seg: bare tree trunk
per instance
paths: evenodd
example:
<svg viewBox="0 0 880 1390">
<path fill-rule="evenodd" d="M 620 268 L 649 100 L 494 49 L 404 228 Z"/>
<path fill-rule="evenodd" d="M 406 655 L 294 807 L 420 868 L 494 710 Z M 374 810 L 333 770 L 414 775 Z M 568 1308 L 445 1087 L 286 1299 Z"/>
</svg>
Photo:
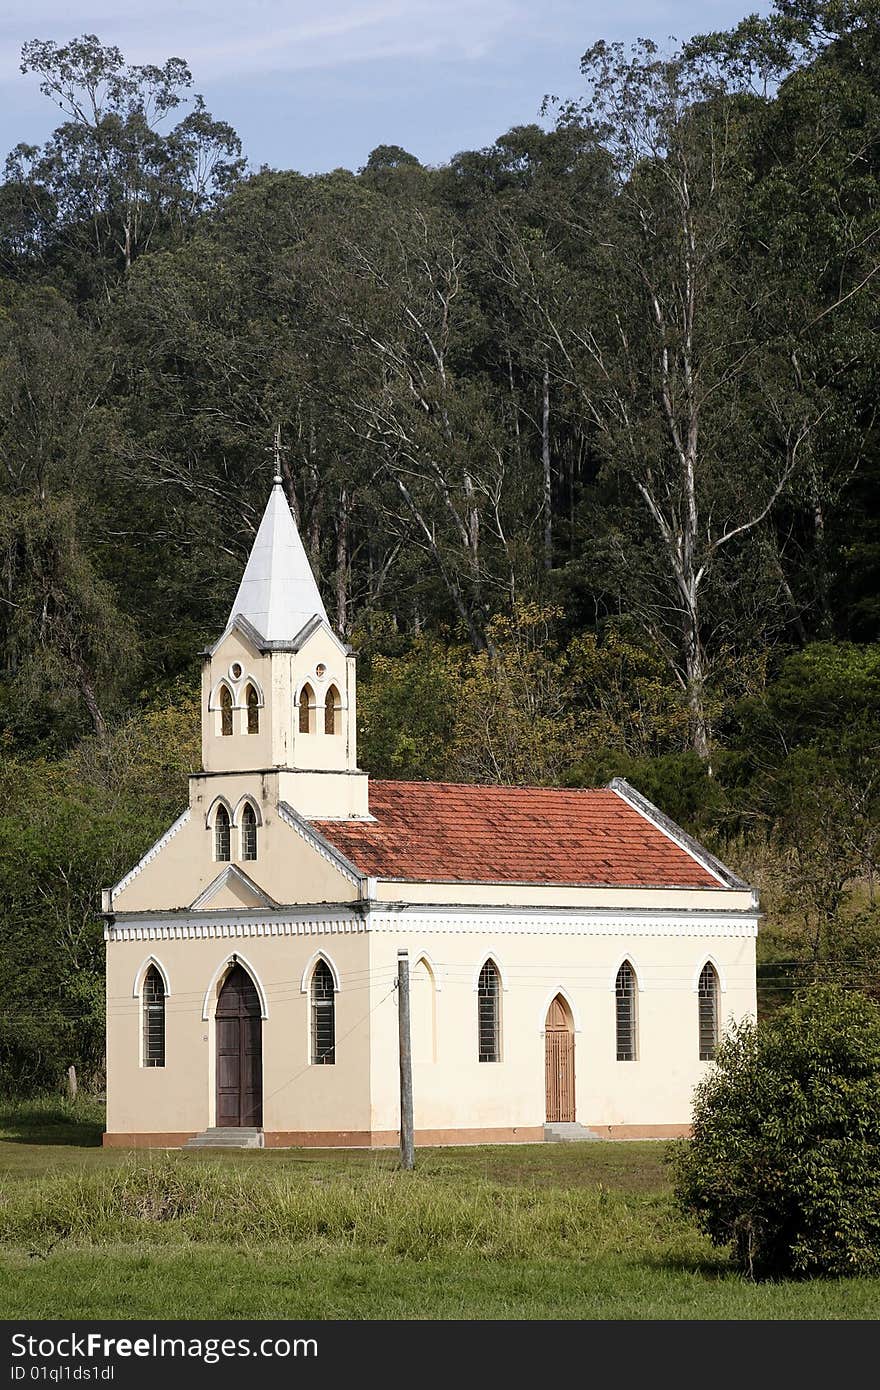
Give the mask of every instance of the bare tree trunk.
<svg viewBox="0 0 880 1390">
<path fill-rule="evenodd" d="M 107 731 L 106 723 L 99 707 L 93 685 L 89 676 L 85 669 L 80 667 L 78 672 L 80 691 L 90 716 L 96 737 L 103 743 L 106 739 Z"/>
<path fill-rule="evenodd" d="M 816 558 L 816 582 L 821 634 L 826 636 L 830 635 L 832 624 L 829 597 L 829 581 L 827 561 L 826 531 L 824 513 L 817 479 L 813 470 L 812 481 L 812 493 L 813 528 Z"/>
<path fill-rule="evenodd" d="M 337 629 L 341 635 L 348 635 L 348 598 L 349 564 L 348 544 L 349 536 L 349 499 L 348 490 L 343 488 L 341 492 L 337 525 L 336 548 L 336 613 Z"/>
<path fill-rule="evenodd" d="M 703 761 L 709 760 L 711 740 L 709 724 L 705 707 L 705 689 L 706 677 L 704 656 L 698 630 L 696 613 L 688 614 L 685 636 L 686 693 L 689 718 L 691 746 Z"/>
<path fill-rule="evenodd" d="M 548 572 L 552 569 L 553 555 L 552 532 L 552 479 L 549 423 L 550 419 L 550 391 L 549 364 L 545 360 L 542 387 L 542 421 L 541 434 L 543 485 L 543 545 L 544 569 Z"/>
</svg>

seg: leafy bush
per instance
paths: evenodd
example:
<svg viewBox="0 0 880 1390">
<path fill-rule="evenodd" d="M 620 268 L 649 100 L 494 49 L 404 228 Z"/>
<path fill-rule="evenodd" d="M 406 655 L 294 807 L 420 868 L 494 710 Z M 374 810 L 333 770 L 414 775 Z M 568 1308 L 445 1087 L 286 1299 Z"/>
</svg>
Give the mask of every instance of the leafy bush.
<svg viewBox="0 0 880 1390">
<path fill-rule="evenodd" d="M 876 1274 L 880 1268 L 880 1009 L 866 997 L 830 984 L 811 988 L 758 1030 L 749 1020 L 732 1029 L 719 1048 L 716 1065 L 696 1089 L 693 1140 L 681 1142 L 673 1156 L 676 1200 L 717 1246 L 732 1245 L 737 1264 L 752 1277 Z"/>
</svg>

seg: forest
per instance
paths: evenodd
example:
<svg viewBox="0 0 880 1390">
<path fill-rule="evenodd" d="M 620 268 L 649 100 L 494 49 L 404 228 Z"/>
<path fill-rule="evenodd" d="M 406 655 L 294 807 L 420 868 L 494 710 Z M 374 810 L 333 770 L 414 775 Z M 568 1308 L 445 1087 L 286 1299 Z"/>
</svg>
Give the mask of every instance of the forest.
<svg viewBox="0 0 880 1390">
<path fill-rule="evenodd" d="M 98 900 L 180 811 L 198 754 L 198 651 L 222 632 L 277 461 L 333 624 L 359 654 L 360 764 L 377 777 L 589 786 L 621 774 L 761 889 L 759 1001 L 766 1014 L 806 980 L 832 979 L 880 994 L 880 590 L 878 376 L 880 353 L 880 5 L 877 0 L 775 0 L 774 13 L 667 48 L 599 42 L 572 63 L 572 86 L 494 142 L 427 168 L 401 145 L 374 148 L 362 168 L 311 175 L 250 165 L 234 128 L 206 108 L 184 59 L 138 67 L 94 36 L 25 44 L 21 70 L 59 111 L 51 138 L 10 151 L 0 185 L 0 882 L 6 953 L 0 981 L 0 1088 L 25 1092 L 55 1083 L 70 1063 L 99 1080 L 103 1050 L 103 929 Z"/>
</svg>

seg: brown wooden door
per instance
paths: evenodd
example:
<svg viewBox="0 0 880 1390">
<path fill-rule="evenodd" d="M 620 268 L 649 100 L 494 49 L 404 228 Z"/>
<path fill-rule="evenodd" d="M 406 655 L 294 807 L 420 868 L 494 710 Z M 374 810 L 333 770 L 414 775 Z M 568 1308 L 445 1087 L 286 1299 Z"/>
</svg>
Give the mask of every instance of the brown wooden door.
<svg viewBox="0 0 880 1390">
<path fill-rule="evenodd" d="M 219 995 L 216 1014 L 217 1092 L 217 1125 L 221 1127 L 260 1127 L 262 1123 L 262 1067 L 261 1022 L 259 998 L 252 979 L 240 965 L 236 965 L 228 975 Z"/>
<path fill-rule="evenodd" d="M 549 1007 L 545 1025 L 545 1062 L 546 1118 L 548 1122 L 572 1122 L 575 1118 L 574 1032 L 571 1016 L 567 1006 L 561 996 L 556 996 Z"/>
</svg>

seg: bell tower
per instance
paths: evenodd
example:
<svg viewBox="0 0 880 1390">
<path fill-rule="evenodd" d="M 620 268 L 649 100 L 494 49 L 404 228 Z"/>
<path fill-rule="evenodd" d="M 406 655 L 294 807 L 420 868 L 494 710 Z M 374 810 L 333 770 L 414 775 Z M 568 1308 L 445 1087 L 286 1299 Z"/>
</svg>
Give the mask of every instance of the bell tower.
<svg viewBox="0 0 880 1390">
<path fill-rule="evenodd" d="M 367 776 L 357 768 L 356 729 L 356 666 L 354 654 L 333 632 L 278 474 L 277 474 L 222 636 L 205 652 L 202 679 L 202 774 L 219 780 L 261 774 L 275 782 L 274 795 L 306 818 L 345 818 L 368 816 Z"/>
</svg>

